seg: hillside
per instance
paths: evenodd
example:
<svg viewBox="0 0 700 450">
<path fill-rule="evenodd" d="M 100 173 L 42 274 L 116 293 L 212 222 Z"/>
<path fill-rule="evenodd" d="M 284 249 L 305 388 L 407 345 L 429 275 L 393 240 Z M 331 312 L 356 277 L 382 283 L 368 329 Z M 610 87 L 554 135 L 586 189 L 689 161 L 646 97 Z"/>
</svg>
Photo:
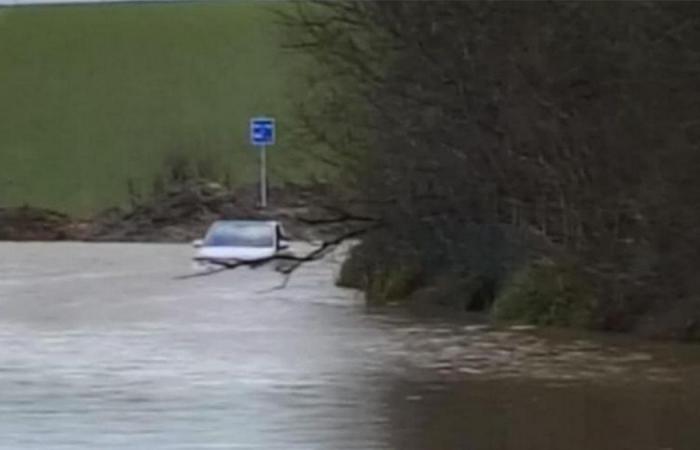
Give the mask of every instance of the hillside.
<svg viewBox="0 0 700 450">
<path fill-rule="evenodd" d="M 247 143 L 247 122 L 250 115 L 267 114 L 278 116 L 280 126 L 278 144 L 271 152 L 272 180 L 303 181 L 306 173 L 301 160 L 288 143 L 285 125 L 289 127 L 289 95 L 294 89 L 296 73 L 287 54 L 280 50 L 280 39 L 271 9 L 285 7 L 277 2 L 236 2 L 205 3 L 44 6 L 0 9 L 0 205 L 28 204 L 84 215 L 126 201 L 129 182 L 145 193 L 168 155 L 180 154 L 205 160 L 223 179 L 226 172 L 235 184 L 256 180 L 256 155 Z"/>
</svg>

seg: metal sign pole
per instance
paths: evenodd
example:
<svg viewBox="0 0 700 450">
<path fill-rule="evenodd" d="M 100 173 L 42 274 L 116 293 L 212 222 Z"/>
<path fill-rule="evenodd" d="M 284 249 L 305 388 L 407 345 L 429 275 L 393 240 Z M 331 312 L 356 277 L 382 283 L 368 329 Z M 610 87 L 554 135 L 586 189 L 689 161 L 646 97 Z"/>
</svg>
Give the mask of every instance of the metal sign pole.
<svg viewBox="0 0 700 450">
<path fill-rule="evenodd" d="M 262 145 L 260 149 L 260 204 L 262 208 L 267 208 L 267 177 L 266 146 Z"/>
<path fill-rule="evenodd" d="M 255 117 L 250 119 L 250 139 L 251 143 L 259 152 L 259 168 L 260 172 L 259 176 L 260 186 L 260 208 L 266 208 L 268 203 L 267 161 L 266 152 L 266 146 L 275 144 L 275 119 L 267 117 Z"/>
</svg>

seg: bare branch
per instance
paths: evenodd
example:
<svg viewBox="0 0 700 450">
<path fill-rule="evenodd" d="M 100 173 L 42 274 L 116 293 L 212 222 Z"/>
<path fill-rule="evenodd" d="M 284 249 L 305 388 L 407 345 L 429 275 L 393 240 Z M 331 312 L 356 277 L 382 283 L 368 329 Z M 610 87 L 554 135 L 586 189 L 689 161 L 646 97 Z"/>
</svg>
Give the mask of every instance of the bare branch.
<svg viewBox="0 0 700 450">
<path fill-rule="evenodd" d="M 283 283 L 275 289 L 281 289 L 286 287 L 292 274 L 305 263 L 316 261 L 324 257 L 327 253 L 343 243 L 347 241 L 364 235 L 381 227 L 380 222 L 375 222 L 368 226 L 352 230 L 335 237 L 329 240 L 323 241 L 321 245 L 305 255 L 301 256 L 289 254 L 278 254 L 271 257 L 252 261 L 238 261 L 231 263 L 213 261 L 210 263 L 221 267 L 212 271 L 176 277 L 177 280 L 183 280 L 216 274 L 228 270 L 233 270 L 244 266 L 255 269 L 274 261 L 286 261 L 293 262 L 289 266 L 276 270 L 285 276 Z"/>
</svg>

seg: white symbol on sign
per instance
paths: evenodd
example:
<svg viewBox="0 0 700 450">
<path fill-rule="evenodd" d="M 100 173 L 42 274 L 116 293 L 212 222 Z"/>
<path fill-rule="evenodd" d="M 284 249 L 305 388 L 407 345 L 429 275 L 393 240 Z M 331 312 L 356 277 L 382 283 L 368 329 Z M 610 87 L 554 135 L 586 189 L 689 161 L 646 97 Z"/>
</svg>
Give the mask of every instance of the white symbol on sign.
<svg viewBox="0 0 700 450">
<path fill-rule="evenodd" d="M 275 142 L 275 120 L 271 118 L 266 118 L 263 117 L 259 118 L 252 118 L 250 124 L 250 139 L 253 146 L 264 146 L 273 145 Z"/>
</svg>

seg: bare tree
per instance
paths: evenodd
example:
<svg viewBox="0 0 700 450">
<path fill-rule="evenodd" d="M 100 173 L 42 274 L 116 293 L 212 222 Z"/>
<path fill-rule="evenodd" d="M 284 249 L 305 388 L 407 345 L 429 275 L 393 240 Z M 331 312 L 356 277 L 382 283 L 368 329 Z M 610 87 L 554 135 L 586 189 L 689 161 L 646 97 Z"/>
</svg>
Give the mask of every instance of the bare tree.
<svg viewBox="0 0 700 450">
<path fill-rule="evenodd" d="M 698 146 L 700 104 L 695 99 L 700 61 L 700 5 L 686 2 L 380 2 L 344 1 L 313 3 L 287 18 L 294 47 L 315 63 L 319 75 L 313 84 L 320 94 L 305 102 L 305 129 L 309 141 L 323 144 L 345 170 L 348 188 L 367 200 L 365 210 L 391 230 L 392 247 L 420 254 L 434 267 L 464 264 L 474 252 L 474 240 L 464 238 L 472 224 L 512 226 L 541 237 L 576 260 L 600 290 L 607 327 L 627 326 L 616 322 L 617 310 L 646 311 L 660 300 L 693 297 L 700 248 L 696 244 L 700 188 L 695 176 L 700 160 Z"/>
</svg>

